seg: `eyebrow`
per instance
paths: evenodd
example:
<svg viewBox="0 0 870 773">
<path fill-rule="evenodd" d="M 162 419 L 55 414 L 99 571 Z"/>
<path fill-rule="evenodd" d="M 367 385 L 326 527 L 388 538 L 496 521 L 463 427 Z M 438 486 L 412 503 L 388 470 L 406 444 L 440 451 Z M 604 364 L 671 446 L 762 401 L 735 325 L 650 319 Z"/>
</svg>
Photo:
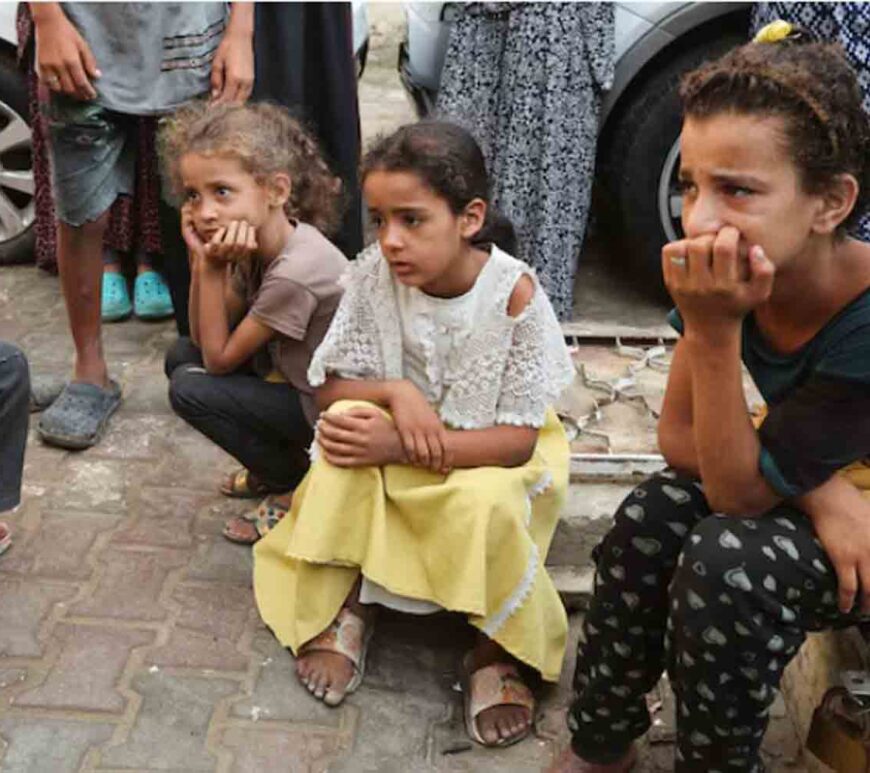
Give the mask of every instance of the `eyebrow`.
<svg viewBox="0 0 870 773">
<path fill-rule="evenodd" d="M 765 184 L 764 180 L 756 176 L 749 173 L 729 170 L 725 169 L 713 170 L 710 174 L 715 180 L 720 181 L 737 182 L 757 186 L 761 186 Z M 681 181 L 692 177 L 691 170 L 685 170 L 681 169 L 678 176 Z"/>
</svg>

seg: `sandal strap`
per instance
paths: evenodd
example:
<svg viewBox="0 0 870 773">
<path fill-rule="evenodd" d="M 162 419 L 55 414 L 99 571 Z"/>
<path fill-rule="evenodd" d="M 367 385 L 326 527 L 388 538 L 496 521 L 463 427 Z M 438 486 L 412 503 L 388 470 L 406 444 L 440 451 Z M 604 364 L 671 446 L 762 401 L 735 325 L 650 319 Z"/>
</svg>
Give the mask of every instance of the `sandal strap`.
<svg viewBox="0 0 870 773">
<path fill-rule="evenodd" d="M 300 647 L 299 651 L 300 655 L 313 652 L 326 652 L 339 654 L 345 657 L 353 664 L 355 671 L 359 672 L 364 651 L 366 636 L 366 625 L 363 619 L 344 606 L 331 625 L 320 634 Z"/>
<path fill-rule="evenodd" d="M 498 706 L 513 705 L 528 709 L 531 715 L 534 715 L 535 701 L 531 690 L 521 677 L 516 664 L 496 662 L 475 671 L 469 675 L 469 707 L 471 716 L 476 723 L 477 718 L 483 711 Z"/>
<path fill-rule="evenodd" d="M 271 530 L 284 518 L 289 509 L 277 505 L 271 497 L 267 497 L 258 506 L 251 519 L 261 537 L 265 536 Z"/>
</svg>

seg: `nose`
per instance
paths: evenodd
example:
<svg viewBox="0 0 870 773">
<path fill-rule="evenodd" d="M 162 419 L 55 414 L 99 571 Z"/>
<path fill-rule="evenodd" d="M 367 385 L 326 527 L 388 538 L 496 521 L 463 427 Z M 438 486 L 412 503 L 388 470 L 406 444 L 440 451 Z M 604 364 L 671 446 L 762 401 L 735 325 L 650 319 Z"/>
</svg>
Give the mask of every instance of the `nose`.
<svg viewBox="0 0 870 773">
<path fill-rule="evenodd" d="M 386 223 L 383 228 L 380 238 L 382 249 L 389 252 L 393 252 L 402 248 L 403 242 L 400 229 L 397 224 Z"/>
<path fill-rule="evenodd" d="M 716 234 L 724 225 L 719 203 L 713 194 L 702 190 L 693 197 L 685 197 L 683 204 L 682 221 L 683 229 L 687 237 L 693 238 L 707 234 Z"/>
</svg>

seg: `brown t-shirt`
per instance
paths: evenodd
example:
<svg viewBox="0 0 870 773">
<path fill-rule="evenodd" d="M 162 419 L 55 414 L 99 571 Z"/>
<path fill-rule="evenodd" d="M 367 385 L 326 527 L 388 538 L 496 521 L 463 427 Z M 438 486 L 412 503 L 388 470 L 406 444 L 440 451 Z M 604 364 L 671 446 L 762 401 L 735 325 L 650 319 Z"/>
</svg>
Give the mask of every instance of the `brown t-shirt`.
<svg viewBox="0 0 870 773">
<path fill-rule="evenodd" d="M 307 418 L 312 425 L 318 415 L 313 396 L 313 390 L 307 379 L 307 372 L 312 355 L 326 333 L 343 292 L 338 280 L 349 265 L 346 256 L 313 226 L 299 222 L 280 255 L 265 267 L 257 261 L 248 266 L 237 266 L 233 274 L 233 288 L 247 304 L 249 314 L 277 333 L 267 344 L 268 356 L 265 366 L 262 357 L 254 357 L 255 368 L 263 377 L 271 370 L 276 370 L 299 392 Z"/>
</svg>

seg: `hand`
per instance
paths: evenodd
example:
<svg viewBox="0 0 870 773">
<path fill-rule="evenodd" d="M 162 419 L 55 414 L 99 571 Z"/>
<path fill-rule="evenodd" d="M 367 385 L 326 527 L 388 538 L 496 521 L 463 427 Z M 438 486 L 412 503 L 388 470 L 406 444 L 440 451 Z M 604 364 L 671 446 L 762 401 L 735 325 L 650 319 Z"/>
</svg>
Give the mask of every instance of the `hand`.
<svg viewBox="0 0 870 773">
<path fill-rule="evenodd" d="M 452 467 L 452 456 L 447 447 L 447 437 L 446 430 L 440 418 L 424 396 L 414 384 L 409 381 L 400 381 L 393 387 L 389 406 L 406 454 L 411 464 L 428 468 L 434 471 L 445 473 Z"/>
<path fill-rule="evenodd" d="M 724 325 L 738 326 L 746 315 L 769 298 L 773 286 L 775 267 L 767 258 L 759 245 L 750 246 L 748 250 L 742 245 L 740 231 L 727 225 L 716 234 L 681 240 L 665 245 L 662 250 L 662 265 L 664 281 L 688 328 L 697 329 Z"/>
<path fill-rule="evenodd" d="M 407 461 L 396 427 L 376 408 L 359 407 L 340 414 L 324 413 L 318 423 L 318 441 L 326 459 L 333 465 L 341 467 L 379 466 L 397 463 L 406 463 Z"/>
<path fill-rule="evenodd" d="M 36 73 L 51 91 L 64 94 L 79 100 L 92 100 L 98 95 L 91 82 L 101 75 L 90 47 L 60 9 L 53 4 L 48 5 L 34 14 L 36 46 Z"/>
<path fill-rule="evenodd" d="M 852 509 L 832 509 L 812 519 L 817 536 L 835 569 L 838 580 L 838 607 L 845 614 L 853 609 L 859 589 L 861 593 L 861 610 L 864 615 L 870 613 L 870 527 L 870 507 L 865 506 Z"/>
<path fill-rule="evenodd" d="M 215 103 L 234 103 L 243 104 L 251 94 L 254 81 L 254 60 L 252 36 L 228 29 L 219 45 L 212 63 L 211 80 L 211 100 Z"/>
<path fill-rule="evenodd" d="M 248 260 L 255 252 L 257 248 L 256 233 L 255 227 L 243 221 L 231 221 L 228 227 L 219 229 L 205 246 L 205 257 L 210 264 L 223 267 L 230 263 L 239 263 Z"/>
</svg>

